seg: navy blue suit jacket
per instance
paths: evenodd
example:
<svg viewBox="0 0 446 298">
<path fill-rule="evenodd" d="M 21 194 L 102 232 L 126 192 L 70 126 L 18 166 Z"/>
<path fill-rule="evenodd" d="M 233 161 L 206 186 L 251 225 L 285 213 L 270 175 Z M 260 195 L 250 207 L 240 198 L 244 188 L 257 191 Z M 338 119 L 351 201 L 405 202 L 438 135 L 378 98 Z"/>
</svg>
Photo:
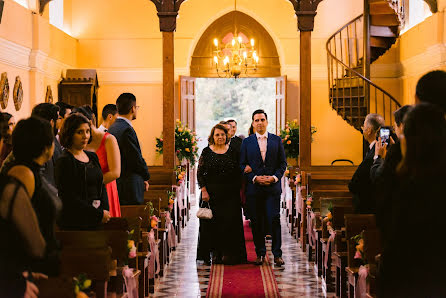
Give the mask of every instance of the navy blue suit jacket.
<svg viewBox="0 0 446 298">
<path fill-rule="evenodd" d="M 116 137 L 119 147 L 121 155 L 121 174 L 117 181 L 118 191 L 121 205 L 128 205 L 143 204 L 144 200 L 144 181 L 148 181 L 150 177 L 147 165 L 142 155 L 138 139 L 135 131 L 132 126 L 122 119 L 117 119 L 108 131 L 110 133 Z"/>
<path fill-rule="evenodd" d="M 252 172 L 244 175 L 248 179 L 246 191 L 247 195 L 254 195 L 261 192 L 267 192 L 273 194 L 281 194 L 281 185 L 280 181 L 286 169 L 287 164 L 284 149 L 281 138 L 274 134 L 268 133 L 267 144 L 267 150 L 265 160 L 264 162 L 261 156 L 260 148 L 258 143 L 256 133 L 243 140 L 240 152 L 240 165 L 242 172 L 247 164 L 252 168 Z M 260 176 L 262 175 L 275 176 L 279 179 L 279 181 L 268 186 L 263 186 L 256 184 L 252 181 L 255 176 Z"/>
</svg>

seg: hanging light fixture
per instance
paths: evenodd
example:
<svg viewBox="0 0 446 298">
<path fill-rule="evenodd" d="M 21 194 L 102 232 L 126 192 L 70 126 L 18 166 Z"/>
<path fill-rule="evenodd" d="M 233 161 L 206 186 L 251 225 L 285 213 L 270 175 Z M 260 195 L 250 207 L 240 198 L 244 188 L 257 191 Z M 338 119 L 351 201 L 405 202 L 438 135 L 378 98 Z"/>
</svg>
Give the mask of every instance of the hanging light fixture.
<svg viewBox="0 0 446 298">
<path fill-rule="evenodd" d="M 246 75 L 250 72 L 256 72 L 259 59 L 257 51 L 255 49 L 255 41 L 252 37 L 249 41 L 243 33 L 238 33 L 235 18 L 237 10 L 236 9 L 236 0 L 234 6 L 235 7 L 234 20 L 234 31 L 231 42 L 221 43 L 221 45 L 216 37 L 213 42 L 214 53 L 214 57 L 213 57 L 216 70 L 219 77 L 232 77 L 237 78 L 242 74 Z"/>
</svg>

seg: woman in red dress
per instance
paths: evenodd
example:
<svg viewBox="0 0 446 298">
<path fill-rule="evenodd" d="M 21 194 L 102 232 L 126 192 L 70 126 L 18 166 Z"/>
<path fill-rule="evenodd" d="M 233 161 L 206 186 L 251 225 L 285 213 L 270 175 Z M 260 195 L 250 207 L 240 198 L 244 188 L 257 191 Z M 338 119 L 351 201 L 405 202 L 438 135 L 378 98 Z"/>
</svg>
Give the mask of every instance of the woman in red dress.
<svg viewBox="0 0 446 298">
<path fill-rule="evenodd" d="M 116 179 L 119 178 L 121 171 L 121 166 L 119 146 L 115 137 L 108 133 L 98 130 L 96 122 L 96 117 L 89 106 L 84 106 L 75 109 L 73 112 L 81 113 L 91 121 L 91 131 L 92 139 L 91 143 L 87 145 L 86 150 L 94 152 L 97 154 L 104 178 L 104 182 L 107 191 L 109 203 L 109 210 L 111 217 L 120 217 L 121 215 L 119 197 L 117 189 Z"/>
</svg>

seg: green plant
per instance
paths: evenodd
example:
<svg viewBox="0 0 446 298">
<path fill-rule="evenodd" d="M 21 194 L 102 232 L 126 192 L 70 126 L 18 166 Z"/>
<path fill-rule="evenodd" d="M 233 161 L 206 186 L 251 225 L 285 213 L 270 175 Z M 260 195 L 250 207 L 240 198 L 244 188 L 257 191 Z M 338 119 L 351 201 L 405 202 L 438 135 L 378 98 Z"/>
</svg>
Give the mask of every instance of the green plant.
<svg viewBox="0 0 446 298">
<path fill-rule="evenodd" d="M 280 130 L 280 136 L 282 140 L 287 158 L 297 158 L 299 155 L 299 127 L 297 119 L 293 119 L 295 120 L 289 121 L 285 124 L 285 128 Z M 318 131 L 313 125 L 311 128 L 311 136 Z M 312 140 L 313 142 L 313 137 Z"/>
<path fill-rule="evenodd" d="M 90 289 L 92 283 L 90 279 L 88 279 L 86 274 L 82 273 L 83 274 L 80 274 L 76 277 L 73 278 L 75 295 L 79 297 L 82 297 L 82 292 L 84 296 L 89 297 L 83 292 Z"/>
</svg>

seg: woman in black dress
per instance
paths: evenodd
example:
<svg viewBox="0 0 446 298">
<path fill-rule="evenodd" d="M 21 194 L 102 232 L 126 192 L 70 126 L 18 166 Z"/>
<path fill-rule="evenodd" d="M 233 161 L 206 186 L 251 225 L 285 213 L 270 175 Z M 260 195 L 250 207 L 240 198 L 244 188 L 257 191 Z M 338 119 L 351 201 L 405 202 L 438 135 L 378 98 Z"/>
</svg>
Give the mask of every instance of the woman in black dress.
<svg viewBox="0 0 446 298">
<path fill-rule="evenodd" d="M 201 219 L 198 245 L 197 252 L 197 259 L 202 260 L 206 263 L 210 263 L 210 254 L 212 251 L 214 263 L 237 264 L 246 262 L 246 252 L 240 198 L 240 186 L 241 176 L 237 154 L 233 148 L 228 145 L 229 140 L 228 136 L 228 132 L 225 126 L 217 124 L 212 130 L 208 140 L 209 146 L 204 148 L 199 161 L 198 172 L 198 182 L 201 189 L 201 195 L 200 206 L 203 202 L 208 202 L 213 213 L 213 218 L 210 220 Z"/>
<path fill-rule="evenodd" d="M 67 230 L 92 230 L 97 228 L 101 223 L 105 223 L 110 219 L 110 215 L 108 211 L 108 199 L 103 180 L 103 176 L 97 155 L 93 152 L 83 150 L 91 140 L 90 125 L 90 121 L 84 116 L 78 113 L 74 113 L 67 117 L 63 122 L 60 133 L 60 143 L 65 149 L 61 156 L 56 163 L 55 178 L 60 197 L 63 203 L 62 213 L 59 222 L 59 228 Z"/>
</svg>

